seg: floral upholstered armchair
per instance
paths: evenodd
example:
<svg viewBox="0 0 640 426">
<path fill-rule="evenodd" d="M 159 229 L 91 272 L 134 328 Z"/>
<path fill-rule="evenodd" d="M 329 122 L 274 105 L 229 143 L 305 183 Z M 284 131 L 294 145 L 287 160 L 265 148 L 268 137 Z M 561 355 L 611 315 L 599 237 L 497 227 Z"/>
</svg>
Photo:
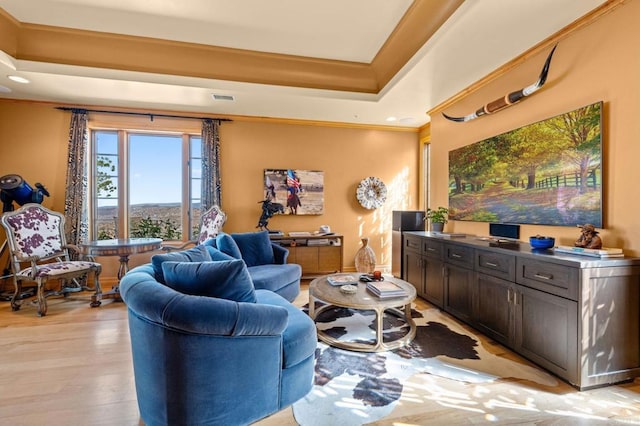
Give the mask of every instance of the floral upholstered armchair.
<svg viewBox="0 0 640 426">
<path fill-rule="evenodd" d="M 221 210 L 219 206 L 215 205 L 202 214 L 200 218 L 200 230 L 198 238 L 195 240 L 188 241 L 180 246 L 162 246 L 163 250 L 167 251 L 178 250 L 182 250 L 191 245 L 198 245 L 202 244 L 209 239 L 215 238 L 221 231 L 227 217 L 225 213 Z"/>
<path fill-rule="evenodd" d="M 46 316 L 47 308 L 46 298 L 55 295 L 66 295 L 71 292 L 94 291 L 91 307 L 100 306 L 101 288 L 99 282 L 99 276 L 101 272 L 101 265 L 95 262 L 71 260 L 69 249 L 77 251 L 74 246 L 67 245 L 64 233 L 64 216 L 38 204 L 28 203 L 15 211 L 4 213 L 1 222 L 6 232 L 9 254 L 15 289 L 11 302 L 12 310 L 17 311 L 21 306 L 21 301 L 17 299 L 22 292 L 22 282 L 35 282 L 37 287 L 38 316 Z M 48 280 L 60 280 L 59 290 L 47 290 Z M 94 287 L 87 286 L 87 277 L 92 271 L 95 275 Z"/>
</svg>

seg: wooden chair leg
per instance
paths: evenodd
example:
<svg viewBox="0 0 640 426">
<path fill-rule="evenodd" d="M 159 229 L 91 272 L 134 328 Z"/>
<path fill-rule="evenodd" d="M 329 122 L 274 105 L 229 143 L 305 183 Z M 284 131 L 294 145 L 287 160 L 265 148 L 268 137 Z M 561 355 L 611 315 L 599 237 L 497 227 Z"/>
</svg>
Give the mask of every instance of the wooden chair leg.
<svg viewBox="0 0 640 426">
<path fill-rule="evenodd" d="M 38 315 L 41 317 L 46 315 L 47 311 L 47 305 L 45 291 L 45 286 L 46 282 L 41 281 L 43 280 L 38 280 L 37 283 L 38 288 L 37 289 L 38 312 Z"/>
<path fill-rule="evenodd" d="M 14 283 L 15 291 L 13 296 L 11 300 L 11 305 L 12 311 L 16 311 L 20 309 L 21 304 L 18 301 L 22 292 L 22 288 L 21 281 L 17 280 L 14 275 Z"/>
<path fill-rule="evenodd" d="M 97 307 L 101 305 L 102 293 L 101 285 L 99 281 L 99 276 L 101 271 L 96 270 L 95 272 L 94 270 L 94 280 L 95 292 L 91 299 L 90 306 L 93 307 Z"/>
</svg>

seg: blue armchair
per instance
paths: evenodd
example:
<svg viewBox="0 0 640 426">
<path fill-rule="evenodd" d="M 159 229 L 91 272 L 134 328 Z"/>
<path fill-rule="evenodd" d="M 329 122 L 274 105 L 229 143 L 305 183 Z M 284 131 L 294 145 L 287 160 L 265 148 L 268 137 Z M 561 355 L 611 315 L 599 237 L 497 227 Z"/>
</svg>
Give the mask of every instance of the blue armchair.
<svg viewBox="0 0 640 426">
<path fill-rule="evenodd" d="M 256 303 L 185 294 L 157 281 L 151 263 L 133 269 L 124 276 L 120 284 L 120 292 L 127 305 L 128 311 L 136 389 L 141 417 L 147 426 L 164 425 L 238 425 L 249 424 L 280 410 L 306 395 L 312 387 L 314 368 L 313 363 L 317 340 L 314 323 L 307 315 L 277 294 L 267 290 L 256 290 L 242 296 Z M 176 269 L 172 272 L 163 267 L 165 276 L 169 282 L 173 273 L 179 281 L 184 275 L 178 268 L 185 268 L 185 263 L 167 262 Z M 243 262 L 226 261 L 226 266 L 235 267 L 235 263 Z M 205 266 L 224 262 L 202 262 Z M 229 286 L 233 292 L 237 292 L 234 286 Z"/>
</svg>

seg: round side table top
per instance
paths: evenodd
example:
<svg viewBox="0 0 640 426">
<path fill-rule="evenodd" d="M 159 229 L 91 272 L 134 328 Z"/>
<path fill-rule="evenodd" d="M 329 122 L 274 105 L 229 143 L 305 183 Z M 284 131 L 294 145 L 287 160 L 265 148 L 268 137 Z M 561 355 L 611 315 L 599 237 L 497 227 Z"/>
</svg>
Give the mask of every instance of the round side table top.
<svg viewBox="0 0 640 426">
<path fill-rule="evenodd" d="M 408 305 L 416 299 L 416 290 L 413 285 L 403 280 L 390 276 L 384 276 L 385 281 L 390 281 L 406 291 L 407 295 L 403 297 L 387 298 L 381 298 L 372 293 L 368 290 L 365 282 L 358 282 L 352 285 L 357 286 L 357 291 L 352 294 L 345 293 L 340 290 L 340 286 L 333 286 L 327 281 L 330 276 L 342 275 L 346 276 L 351 275 L 357 280 L 358 274 L 345 274 L 337 274 L 329 275 L 317 278 L 312 281 L 309 286 L 310 296 L 333 305 L 344 307 L 359 309 L 371 309 L 377 307 L 391 307 Z"/>
<path fill-rule="evenodd" d="M 143 253 L 161 248 L 162 239 L 158 238 L 121 238 L 117 239 L 97 240 L 79 244 L 79 249 L 83 254 L 99 256 L 120 255 L 129 255 L 137 253 Z"/>
</svg>

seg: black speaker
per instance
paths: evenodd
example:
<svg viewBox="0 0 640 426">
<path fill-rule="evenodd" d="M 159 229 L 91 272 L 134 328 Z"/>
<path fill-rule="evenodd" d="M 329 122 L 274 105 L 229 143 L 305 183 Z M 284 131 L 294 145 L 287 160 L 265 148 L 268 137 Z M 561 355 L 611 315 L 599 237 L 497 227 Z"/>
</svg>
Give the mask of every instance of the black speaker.
<svg viewBox="0 0 640 426">
<path fill-rule="evenodd" d="M 514 224 L 510 224 L 490 223 L 489 230 L 490 236 L 514 239 L 519 239 L 519 235 L 520 225 Z"/>
</svg>

